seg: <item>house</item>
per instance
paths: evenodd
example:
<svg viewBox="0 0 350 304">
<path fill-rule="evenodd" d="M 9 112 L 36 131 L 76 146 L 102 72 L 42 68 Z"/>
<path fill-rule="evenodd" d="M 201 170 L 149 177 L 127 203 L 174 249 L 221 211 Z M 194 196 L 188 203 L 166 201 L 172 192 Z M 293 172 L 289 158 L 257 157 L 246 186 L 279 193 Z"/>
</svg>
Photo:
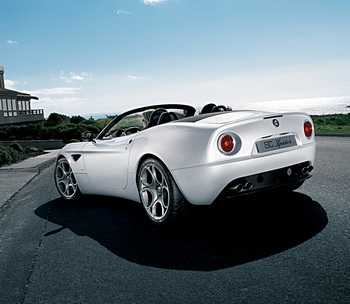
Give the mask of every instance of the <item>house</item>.
<svg viewBox="0 0 350 304">
<path fill-rule="evenodd" d="M 5 89 L 4 72 L 4 68 L 0 66 L 0 126 L 5 126 L 17 124 L 30 123 L 39 122 L 44 121 L 44 111 L 41 109 L 31 109 L 31 99 L 38 100 L 38 97 L 32 96 L 30 94 L 18 92 L 13 90 Z"/>
</svg>

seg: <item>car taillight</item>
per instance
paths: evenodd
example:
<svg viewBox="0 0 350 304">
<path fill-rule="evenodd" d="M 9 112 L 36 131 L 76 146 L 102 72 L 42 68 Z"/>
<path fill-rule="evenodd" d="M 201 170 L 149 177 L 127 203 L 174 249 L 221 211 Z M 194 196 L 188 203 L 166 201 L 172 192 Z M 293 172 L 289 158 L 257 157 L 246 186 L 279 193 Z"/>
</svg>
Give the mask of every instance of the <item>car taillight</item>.
<svg viewBox="0 0 350 304">
<path fill-rule="evenodd" d="M 304 124 L 304 133 L 307 138 L 311 137 L 312 133 L 313 133 L 313 129 L 312 124 L 308 121 L 307 120 Z"/>
<path fill-rule="evenodd" d="M 222 153 L 231 153 L 234 149 L 235 145 L 235 141 L 233 137 L 231 135 L 227 134 L 220 135 L 218 143 L 219 149 Z"/>
</svg>

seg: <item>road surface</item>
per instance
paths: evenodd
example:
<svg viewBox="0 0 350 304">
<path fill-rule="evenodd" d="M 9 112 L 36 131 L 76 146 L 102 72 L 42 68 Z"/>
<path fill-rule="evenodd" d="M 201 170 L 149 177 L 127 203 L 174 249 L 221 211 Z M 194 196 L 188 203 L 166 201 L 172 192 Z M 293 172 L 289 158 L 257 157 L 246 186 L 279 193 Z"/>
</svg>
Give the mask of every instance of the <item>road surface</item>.
<svg viewBox="0 0 350 304">
<path fill-rule="evenodd" d="M 318 137 L 317 163 L 312 177 L 297 191 L 291 194 L 259 195 L 226 202 L 212 207 L 196 207 L 191 210 L 190 218 L 177 226 L 166 228 L 156 227 L 149 223 L 142 209 L 137 203 L 113 198 L 91 197 L 76 203 L 67 203 L 60 199 L 53 183 L 53 166 L 43 171 L 9 201 L 0 211 L 0 303 L 219 303 L 350 303 L 350 193 L 349 186 L 350 138 Z"/>
</svg>

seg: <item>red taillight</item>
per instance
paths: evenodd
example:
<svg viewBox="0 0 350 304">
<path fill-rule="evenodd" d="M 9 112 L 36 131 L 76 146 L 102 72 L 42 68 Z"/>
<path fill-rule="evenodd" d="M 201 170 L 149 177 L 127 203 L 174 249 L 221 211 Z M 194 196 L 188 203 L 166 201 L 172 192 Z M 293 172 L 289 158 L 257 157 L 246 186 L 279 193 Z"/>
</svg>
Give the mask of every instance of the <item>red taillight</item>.
<svg viewBox="0 0 350 304">
<path fill-rule="evenodd" d="M 304 132 L 305 136 L 309 138 L 309 136 L 310 138 L 313 132 L 313 129 L 312 124 L 308 121 L 307 120 L 304 124 Z"/>
<path fill-rule="evenodd" d="M 223 134 L 225 135 L 220 136 L 219 141 L 219 149 L 224 153 L 229 153 L 233 151 L 235 144 L 235 142 L 232 136 L 228 134 Z"/>
</svg>

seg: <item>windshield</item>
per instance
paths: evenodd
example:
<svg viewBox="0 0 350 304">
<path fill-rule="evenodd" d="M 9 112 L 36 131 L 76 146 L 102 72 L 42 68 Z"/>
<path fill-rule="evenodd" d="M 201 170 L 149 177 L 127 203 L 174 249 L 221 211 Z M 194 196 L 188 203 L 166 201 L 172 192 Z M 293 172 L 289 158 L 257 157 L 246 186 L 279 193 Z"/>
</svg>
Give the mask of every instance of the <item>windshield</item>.
<svg viewBox="0 0 350 304">
<path fill-rule="evenodd" d="M 117 117 L 99 134 L 97 138 L 106 140 L 117 137 L 126 136 L 143 131 L 145 129 L 184 118 L 190 116 L 194 115 L 195 109 L 189 106 L 177 105 L 158 105 L 160 106 L 147 107 L 136 109 L 125 113 Z"/>
</svg>

